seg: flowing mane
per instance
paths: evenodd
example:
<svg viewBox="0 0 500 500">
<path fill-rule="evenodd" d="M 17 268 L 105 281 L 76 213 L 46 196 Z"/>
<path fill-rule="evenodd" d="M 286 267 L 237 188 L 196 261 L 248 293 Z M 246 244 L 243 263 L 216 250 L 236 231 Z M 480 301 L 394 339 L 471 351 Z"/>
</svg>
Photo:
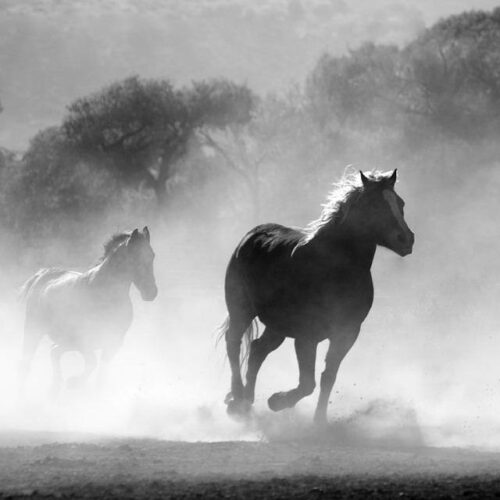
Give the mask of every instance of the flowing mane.
<svg viewBox="0 0 500 500">
<path fill-rule="evenodd" d="M 130 231 L 126 231 L 128 232 L 117 233 L 111 236 L 111 237 L 104 245 L 104 253 L 100 260 L 101 262 L 107 258 L 112 253 L 124 242 L 130 237 L 131 233 Z"/>
<path fill-rule="evenodd" d="M 363 193 L 364 189 L 358 173 L 350 172 L 344 174 L 339 181 L 334 183 L 332 189 L 327 196 L 327 200 L 322 206 L 322 211 L 319 217 L 308 224 L 304 230 L 305 234 L 298 246 L 306 244 L 314 238 L 323 228 L 327 226 L 331 227 L 342 223 L 352 207 Z M 372 171 L 365 174 L 370 180 L 377 181 L 385 179 L 387 175 L 379 171 Z"/>
</svg>

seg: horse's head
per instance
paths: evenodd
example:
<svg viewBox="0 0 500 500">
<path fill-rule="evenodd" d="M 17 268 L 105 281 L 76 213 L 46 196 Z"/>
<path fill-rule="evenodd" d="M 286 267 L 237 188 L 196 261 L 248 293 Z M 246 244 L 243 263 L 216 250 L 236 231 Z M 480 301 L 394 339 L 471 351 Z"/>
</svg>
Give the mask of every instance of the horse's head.
<svg viewBox="0 0 500 500">
<path fill-rule="evenodd" d="M 406 256 L 412 252 L 414 241 L 414 234 L 409 228 L 404 218 L 404 201 L 394 190 L 397 174 L 397 169 L 390 174 L 383 174 L 375 176 L 365 175 L 362 171 L 360 174 L 363 187 L 362 194 L 359 199 L 359 207 L 361 211 L 364 225 L 375 238 L 377 244 L 386 247 L 401 256 Z"/>
<path fill-rule="evenodd" d="M 141 233 L 137 228 L 132 232 L 126 244 L 127 252 L 129 256 L 130 269 L 132 273 L 132 280 L 134 284 L 140 292 L 144 301 L 151 301 L 156 298 L 158 291 L 154 274 L 153 263 L 155 255 L 150 244 L 150 234 L 148 228 L 145 226 Z"/>
</svg>

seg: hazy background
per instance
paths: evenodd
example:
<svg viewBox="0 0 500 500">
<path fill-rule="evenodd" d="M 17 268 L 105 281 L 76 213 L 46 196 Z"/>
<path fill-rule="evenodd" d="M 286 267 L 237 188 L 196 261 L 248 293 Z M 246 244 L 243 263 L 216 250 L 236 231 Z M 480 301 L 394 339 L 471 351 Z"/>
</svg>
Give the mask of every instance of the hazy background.
<svg viewBox="0 0 500 500">
<path fill-rule="evenodd" d="M 225 265 L 237 241 L 254 223 L 270 221 L 302 226 L 318 216 L 327 193 L 349 163 L 356 169 L 399 169 L 398 193 L 406 200 L 406 219 L 416 234 L 414 254 L 404 259 L 380 249 L 373 268 L 376 300 L 360 337 L 341 369 L 329 414 L 343 434 L 440 445 L 499 446 L 500 375 L 497 304 L 500 298 L 498 252 L 500 89 L 500 13 L 490 1 L 404 2 L 318 1 L 214 2 L 0 1 L 0 206 L 1 246 L 0 427 L 142 434 L 174 439 L 221 439 L 293 436 L 310 419 L 317 394 L 299 403 L 297 410 L 274 416 L 264 405 L 269 394 L 296 385 L 297 368 L 290 342 L 271 356 L 263 367 L 257 389 L 257 419 L 250 428 L 229 421 L 222 402 L 229 384 L 229 367 L 224 362 L 223 344 L 216 350 L 214 331 L 225 316 L 223 282 Z M 143 303 L 134 291 L 135 318 L 123 349 L 114 363 L 110 387 L 98 396 L 90 386 L 85 394 L 66 393 L 57 405 L 46 401 L 50 376 L 47 342 L 40 346 L 32 373 L 27 401 L 17 401 L 14 381 L 22 336 L 23 306 L 16 301 L 17 288 L 42 265 L 88 269 L 101 254 L 103 242 L 115 231 L 147 225 L 151 228 L 160 293 L 155 303 Z M 65 358 L 66 374 L 82 369 L 78 355 Z"/>
<path fill-rule="evenodd" d="M 178 84 L 197 79 L 222 76 L 249 84 L 252 89 L 262 93 L 273 90 L 283 91 L 293 83 L 302 83 L 314 66 L 321 52 L 340 55 L 364 42 L 391 43 L 403 46 L 440 18 L 471 9 L 492 9 L 499 4 L 492 0 L 403 1 L 381 0 L 366 2 L 359 0 L 293 0 L 245 1 L 111 0 L 104 2 L 92 0 L 62 2 L 54 0 L 1 0 L 0 5 L 0 84 L 4 112 L 0 117 L 0 141 L 4 147 L 24 150 L 32 136 L 41 128 L 59 123 L 69 103 L 114 81 L 137 73 L 144 77 L 167 78 Z"/>
</svg>

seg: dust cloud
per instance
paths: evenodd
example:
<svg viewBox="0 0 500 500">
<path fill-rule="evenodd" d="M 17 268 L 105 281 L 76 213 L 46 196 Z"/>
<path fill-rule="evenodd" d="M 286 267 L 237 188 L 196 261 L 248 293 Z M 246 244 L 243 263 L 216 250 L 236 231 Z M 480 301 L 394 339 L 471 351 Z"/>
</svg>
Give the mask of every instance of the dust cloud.
<svg viewBox="0 0 500 500">
<path fill-rule="evenodd" d="M 421 189 L 415 195 L 410 188 L 412 180 L 402 169 L 398 190 L 406 202 L 406 218 L 417 237 L 414 254 L 404 260 L 382 249 L 378 249 L 373 270 L 376 296 L 373 308 L 362 329 L 361 335 L 341 367 L 329 408 L 330 426 L 321 433 L 310 426 L 317 392 L 300 402 L 296 409 L 273 415 L 265 403 L 270 394 L 293 387 L 297 379 L 297 368 L 291 340 L 270 356 L 260 372 L 254 413 L 248 422 L 235 422 L 226 415 L 223 400 L 229 386 L 229 367 L 225 359 L 224 342 L 216 346 L 216 329 L 226 316 L 223 294 L 224 266 L 237 240 L 236 234 L 215 249 L 191 246 L 194 240 L 176 227 L 161 222 L 151 225 L 152 245 L 156 253 L 155 271 L 160 293 L 155 301 L 147 304 L 133 288 L 134 320 L 121 351 L 113 362 L 107 387 L 99 388 L 93 379 L 80 391 L 65 388 L 55 402 L 48 397 L 51 373 L 48 338 L 39 345 L 23 399 L 17 393 L 16 376 L 22 341 L 24 305 L 16 299 L 15 288 L 4 293 L 0 313 L 2 332 L 0 355 L 0 430 L 5 431 L 49 431 L 61 436 L 90 435 L 144 436 L 186 441 L 316 439 L 331 440 L 332 445 L 451 446 L 500 447 L 497 416 L 500 409 L 498 390 L 498 323 L 493 296 L 486 285 L 491 282 L 495 248 L 481 243 L 477 221 L 488 220 L 489 202 L 483 189 L 483 199 L 453 207 L 456 230 L 444 234 L 429 225 L 429 214 L 419 215 Z M 77 353 L 67 353 L 62 361 L 65 379 L 83 370 L 83 361 Z M 443 212 L 435 220 L 450 221 L 446 206 L 455 204 L 450 192 L 435 202 Z M 484 178 L 465 181 L 460 189 L 464 198 L 482 188 Z M 473 250 L 461 243 L 465 232 L 470 239 L 476 231 L 478 237 Z M 317 374 L 318 379 L 326 346 L 321 344 L 318 351 Z M 14 274 L 19 285 L 30 274 L 19 267 Z M 482 288 L 460 285 L 482 279 Z M 436 247 L 442 249 L 447 258 L 432 255 Z M 191 226 L 188 233 L 195 234 L 202 229 Z M 75 267 L 86 267 L 75 258 Z M 98 258 L 100 246 L 93 245 Z M 426 234 L 436 232 L 432 240 Z"/>
<path fill-rule="evenodd" d="M 406 447 L 435 446 L 465 446 L 500 449 L 500 349 L 498 305 L 500 301 L 498 245 L 500 230 L 496 220 L 499 209 L 500 171 L 494 153 L 481 164 L 466 165 L 460 149 L 450 143 L 445 165 L 460 164 L 458 171 L 439 170 L 439 158 L 431 152 L 422 153 L 418 170 L 408 163 L 374 164 L 372 155 L 363 153 L 354 158 L 356 168 L 398 168 L 399 180 L 396 189 L 406 202 L 406 220 L 417 237 L 413 254 L 404 259 L 379 248 L 373 267 L 375 302 L 354 347 L 344 361 L 331 397 L 328 428 L 319 432 L 310 425 L 318 390 L 291 410 L 274 415 L 265 402 L 272 393 L 294 387 L 298 376 L 293 346 L 289 340 L 266 360 L 258 377 L 255 411 L 248 422 L 235 422 L 226 415 L 223 400 L 229 388 L 229 367 L 225 359 L 224 342 L 216 346 L 216 330 L 226 317 L 223 288 L 225 266 L 237 242 L 256 221 L 304 225 L 317 216 L 331 184 L 341 176 L 345 166 L 332 157 L 332 167 L 304 199 L 297 198 L 298 186 L 292 174 L 272 178 L 265 189 L 275 193 L 262 208 L 259 221 L 241 217 L 241 207 L 228 217 L 230 199 L 216 185 L 201 193 L 194 208 L 188 198 L 169 206 L 168 218 L 159 217 L 150 198 L 148 211 L 116 206 L 111 213 L 80 222 L 82 236 L 76 246 L 67 232 L 44 248 L 28 248 L 19 259 L 15 252 L 2 254 L 4 274 L 0 298 L 0 432 L 13 433 L 21 430 L 52 432 L 54 436 L 95 435 L 143 436 L 186 441 L 328 439 L 334 445 Z M 16 291 L 39 266 L 62 266 L 86 270 L 101 255 L 101 245 L 114 232 L 146 225 L 150 226 L 159 294 L 155 301 L 147 304 L 133 288 L 134 322 L 111 368 L 107 387 L 97 387 L 94 378 L 80 391 L 65 388 L 55 402 L 48 397 L 51 374 L 48 338 L 40 344 L 28 380 L 25 396 L 19 397 L 17 383 L 25 305 L 17 299 Z M 84 368 L 80 355 L 69 353 L 62 359 L 65 379 Z M 420 30 L 422 19 L 435 19 L 430 13 L 411 13 L 411 25 Z M 92 89 L 121 74 L 118 62 L 113 74 L 100 74 L 101 82 L 92 82 Z M 46 124 L 41 110 L 23 133 Z M 321 371 L 326 347 L 323 343 L 318 349 L 317 380 Z M 326 41 L 318 40 L 311 44 L 315 61 Z M 271 79 L 265 70 L 274 63 L 266 59 L 256 71 Z M 182 79 L 198 75 L 183 67 Z M 10 131 L 0 135 L 18 146 Z M 209 224 L 201 207 L 211 207 Z M 82 82 L 79 91 L 84 95 L 90 87 Z M 481 158 L 481 152 L 471 151 L 470 159 Z M 75 97 L 65 90 L 65 104 Z M 5 242 L 16 237 L 4 231 Z M 267 83 L 257 79 L 257 87 L 265 88 Z M 306 50 L 298 64 L 311 55 Z M 0 94 L 6 109 L 10 101 Z M 14 119 L 9 113 L 1 119 Z M 60 117 L 50 116 L 51 123 Z"/>
</svg>

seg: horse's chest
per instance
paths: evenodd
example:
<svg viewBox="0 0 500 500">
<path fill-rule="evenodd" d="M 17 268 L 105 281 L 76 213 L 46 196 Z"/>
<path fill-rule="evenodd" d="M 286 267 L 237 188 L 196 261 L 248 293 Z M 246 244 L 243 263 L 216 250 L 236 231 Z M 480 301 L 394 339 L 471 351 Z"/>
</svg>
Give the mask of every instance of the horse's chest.
<svg viewBox="0 0 500 500">
<path fill-rule="evenodd" d="M 105 304 L 100 304 L 88 311 L 88 321 L 98 327 L 125 330 L 130 326 L 132 319 L 132 306 L 129 300 L 125 301 L 118 301 Z"/>
<path fill-rule="evenodd" d="M 373 285 L 370 273 L 353 273 L 333 272 L 330 274 L 325 274 L 324 279 L 318 283 L 318 287 L 314 287 L 317 296 L 321 297 L 325 308 L 329 309 L 332 307 L 347 308 L 351 313 L 356 310 L 371 306 L 373 298 Z"/>
</svg>

